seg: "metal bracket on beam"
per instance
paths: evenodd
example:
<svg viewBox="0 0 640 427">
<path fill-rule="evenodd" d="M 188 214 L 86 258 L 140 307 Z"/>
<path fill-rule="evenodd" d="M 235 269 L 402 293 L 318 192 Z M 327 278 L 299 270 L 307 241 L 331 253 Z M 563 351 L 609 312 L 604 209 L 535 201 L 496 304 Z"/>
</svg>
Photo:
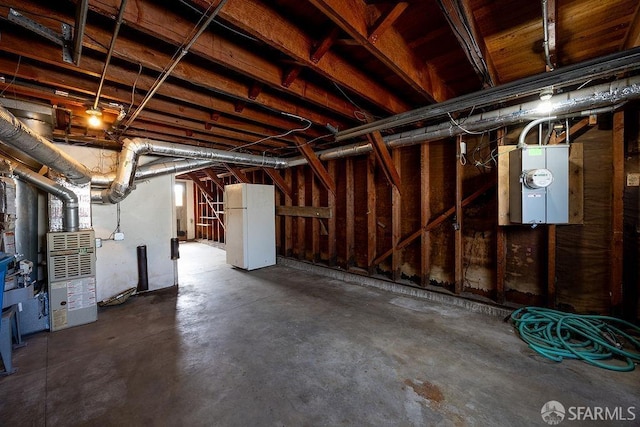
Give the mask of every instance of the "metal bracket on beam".
<svg viewBox="0 0 640 427">
<path fill-rule="evenodd" d="M 47 27 L 21 14 L 12 8 L 9 9 L 8 20 L 21 26 L 53 42 L 62 47 L 62 57 L 65 62 L 73 63 L 73 55 L 71 46 L 72 42 L 72 30 L 71 26 L 65 23 L 61 23 L 61 34 L 59 34 Z"/>
</svg>

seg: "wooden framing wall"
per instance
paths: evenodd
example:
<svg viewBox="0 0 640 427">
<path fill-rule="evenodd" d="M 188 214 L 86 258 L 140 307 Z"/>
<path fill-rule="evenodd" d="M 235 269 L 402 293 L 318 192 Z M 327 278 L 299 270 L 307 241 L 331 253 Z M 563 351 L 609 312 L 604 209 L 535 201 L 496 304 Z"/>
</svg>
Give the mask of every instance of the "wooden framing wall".
<svg viewBox="0 0 640 427">
<path fill-rule="evenodd" d="M 357 273 L 465 296 L 477 295 L 500 304 L 556 305 L 573 310 L 607 313 L 624 301 L 623 284 L 622 194 L 624 190 L 624 117 L 616 114 L 609 129 L 593 128 L 577 140 L 585 144 L 585 201 L 603 199 L 603 214 L 593 219 L 585 212 L 585 220 L 591 228 L 580 225 L 526 227 L 520 226 L 498 227 L 497 158 L 497 146 L 516 143 L 518 132 L 502 130 L 481 136 L 473 135 L 392 150 L 391 160 L 399 179 L 399 186 L 393 185 L 380 168 L 380 158 L 372 154 L 324 162 L 327 178 L 335 184 L 334 194 L 307 165 L 279 172 L 276 204 L 290 209 L 291 214 L 277 217 L 277 250 L 279 255 L 340 268 Z M 614 235 L 606 249 L 615 263 L 596 274 L 608 278 L 603 283 L 589 283 L 588 275 L 578 274 L 579 280 L 568 275 L 567 269 L 577 262 L 589 263 L 591 239 L 602 239 L 602 233 L 595 230 L 610 230 Z M 258 170 L 245 172 L 252 183 L 274 183 L 273 174 Z M 610 164 L 602 166 L 602 147 L 609 147 Z M 603 179 L 611 184 L 606 193 L 601 186 L 589 184 Z M 460 144 L 463 140 L 467 146 L 466 158 L 461 159 Z M 308 217 L 309 210 L 327 213 L 322 217 Z M 599 293 L 604 297 L 591 296 L 589 302 L 581 295 Z M 220 239 L 218 230 L 207 238 Z"/>
</svg>

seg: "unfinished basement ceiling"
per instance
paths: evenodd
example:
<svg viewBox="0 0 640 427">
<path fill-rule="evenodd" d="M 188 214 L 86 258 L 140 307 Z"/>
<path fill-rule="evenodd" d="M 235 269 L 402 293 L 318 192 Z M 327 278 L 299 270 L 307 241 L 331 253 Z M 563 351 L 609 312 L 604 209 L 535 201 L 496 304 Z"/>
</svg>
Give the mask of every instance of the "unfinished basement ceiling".
<svg viewBox="0 0 640 427">
<path fill-rule="evenodd" d="M 88 127 L 86 110 L 94 105 L 122 0 L 89 0 L 86 25 L 75 19 L 82 1 L 1 1 L 0 92 L 3 97 L 40 102 L 58 107 L 54 140 L 119 150 L 125 137 L 145 137 L 170 142 L 281 157 L 297 156 L 297 144 L 309 143 L 315 151 L 345 144 L 334 139 L 333 133 L 379 119 L 549 71 L 545 57 L 542 7 L 545 2 L 549 16 L 549 45 L 551 66 L 560 68 L 640 46 L 640 8 L 637 0 L 550 0 L 546 2 L 469 0 L 392 1 L 292 0 L 228 0 L 206 28 L 204 24 L 221 2 L 205 0 L 127 0 L 98 102 L 105 123 L 98 130 Z M 63 61 L 63 47 L 28 26 L 41 25 L 54 35 L 61 36 L 61 24 L 68 24 L 73 35 L 67 40 L 72 57 L 74 37 L 83 29 L 81 52 L 75 52 L 75 63 Z M 146 95 L 155 88 L 153 96 L 139 109 Z M 216 171 L 227 172 L 221 164 Z M 203 27 L 201 36 L 193 37 Z"/>
</svg>

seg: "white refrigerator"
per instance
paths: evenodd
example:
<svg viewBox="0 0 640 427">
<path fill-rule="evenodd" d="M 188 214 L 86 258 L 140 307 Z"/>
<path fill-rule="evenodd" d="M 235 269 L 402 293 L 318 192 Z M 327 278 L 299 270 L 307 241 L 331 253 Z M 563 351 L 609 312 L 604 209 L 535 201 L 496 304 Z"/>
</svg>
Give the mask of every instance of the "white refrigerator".
<svg viewBox="0 0 640 427">
<path fill-rule="evenodd" d="M 273 185 L 248 184 L 242 183 L 225 186 L 224 200 L 225 204 L 226 239 L 226 249 L 227 263 L 240 268 L 251 270 L 276 264 L 275 231 L 275 194 Z"/>
</svg>

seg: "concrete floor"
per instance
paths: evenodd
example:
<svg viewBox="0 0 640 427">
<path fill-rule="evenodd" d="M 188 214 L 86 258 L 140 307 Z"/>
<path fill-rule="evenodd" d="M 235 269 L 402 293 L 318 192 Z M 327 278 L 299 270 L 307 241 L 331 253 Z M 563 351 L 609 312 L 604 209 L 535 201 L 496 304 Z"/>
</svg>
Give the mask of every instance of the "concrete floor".
<svg viewBox="0 0 640 427">
<path fill-rule="evenodd" d="M 329 279 L 280 265 L 251 272 L 234 269 L 224 263 L 224 251 L 200 243 L 181 244 L 180 291 L 169 290 L 132 298 L 124 305 L 101 309 L 96 323 L 53 333 L 40 333 L 26 338 L 28 345 L 13 352 L 18 373 L 0 379 L 0 426 L 138 425 L 247 426 L 350 425 L 489 426 L 544 425 L 539 413 L 545 401 L 556 400 L 567 406 L 640 406 L 640 369 L 630 373 L 609 372 L 575 361 L 553 364 L 533 354 L 501 319 L 437 303 L 424 301 Z"/>
</svg>

